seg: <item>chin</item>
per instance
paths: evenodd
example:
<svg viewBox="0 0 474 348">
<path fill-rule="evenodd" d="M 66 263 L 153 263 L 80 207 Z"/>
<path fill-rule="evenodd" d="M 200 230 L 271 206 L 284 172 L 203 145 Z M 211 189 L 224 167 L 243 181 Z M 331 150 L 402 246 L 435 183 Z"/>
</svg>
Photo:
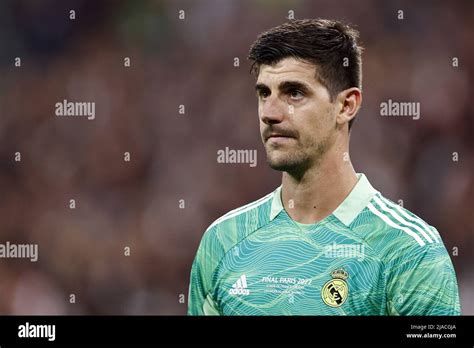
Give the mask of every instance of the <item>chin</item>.
<svg viewBox="0 0 474 348">
<path fill-rule="evenodd" d="M 274 152 L 272 153 L 267 153 L 267 163 L 272 169 L 284 172 L 293 173 L 299 173 L 303 172 L 307 169 L 310 162 L 308 158 L 302 158 L 296 154 L 281 153 L 277 154 Z"/>
<path fill-rule="evenodd" d="M 275 170 L 282 171 L 284 171 L 287 166 L 287 164 L 283 162 L 277 161 L 273 161 L 267 160 L 269 167 Z"/>
<path fill-rule="evenodd" d="M 267 162 L 270 167 L 275 170 L 282 171 L 291 172 L 299 170 L 302 166 L 302 163 L 298 161 L 295 161 L 291 159 L 277 159 L 268 157 Z"/>
</svg>

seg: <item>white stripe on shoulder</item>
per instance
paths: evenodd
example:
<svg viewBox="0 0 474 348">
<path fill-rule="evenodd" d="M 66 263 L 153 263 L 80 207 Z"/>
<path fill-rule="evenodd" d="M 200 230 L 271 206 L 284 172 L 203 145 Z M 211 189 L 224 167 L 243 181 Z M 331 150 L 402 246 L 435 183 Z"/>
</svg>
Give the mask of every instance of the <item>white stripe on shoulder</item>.
<svg viewBox="0 0 474 348">
<path fill-rule="evenodd" d="M 411 216 L 402 209 L 399 205 L 395 204 L 387 199 L 381 195 L 379 197 L 388 205 L 395 208 L 396 209 L 407 219 L 418 223 L 423 226 L 424 229 L 428 231 L 433 239 L 437 242 L 439 242 L 438 238 L 432 229 L 420 218 Z"/>
<path fill-rule="evenodd" d="M 226 220 L 236 216 L 252 209 L 253 209 L 258 206 L 263 204 L 273 197 L 274 192 L 272 192 L 267 195 L 255 201 L 243 206 L 230 211 L 213 222 L 208 228 L 209 229 L 218 224 Z"/>
<path fill-rule="evenodd" d="M 385 222 L 392 227 L 399 229 L 403 231 L 414 238 L 418 243 L 420 246 L 424 246 L 426 244 L 418 235 L 408 228 L 400 226 L 394 222 L 390 220 L 387 216 L 380 212 L 375 207 L 371 202 L 367 206 L 371 212 L 378 216 L 380 218 Z"/>
<path fill-rule="evenodd" d="M 428 243 L 432 243 L 433 241 L 428 235 L 425 231 L 424 231 L 418 226 L 409 222 L 404 219 L 399 215 L 391 208 L 389 208 L 377 195 L 373 197 L 375 201 L 382 209 L 382 210 L 387 212 L 395 218 L 399 222 L 412 228 L 418 231 L 428 242 Z"/>
</svg>

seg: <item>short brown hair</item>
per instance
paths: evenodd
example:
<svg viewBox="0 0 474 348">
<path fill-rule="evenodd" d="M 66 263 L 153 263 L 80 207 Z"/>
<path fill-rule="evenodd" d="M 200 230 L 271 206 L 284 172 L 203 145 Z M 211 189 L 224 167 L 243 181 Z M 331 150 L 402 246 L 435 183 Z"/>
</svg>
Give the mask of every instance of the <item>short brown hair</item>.
<svg viewBox="0 0 474 348">
<path fill-rule="evenodd" d="M 316 66 L 317 78 L 328 90 L 332 100 L 339 92 L 352 87 L 362 88 L 362 63 L 361 59 L 362 47 L 358 44 L 359 32 L 341 21 L 322 19 L 305 19 L 291 21 L 271 29 L 261 34 L 250 48 L 248 59 L 253 60 L 252 71 L 258 76 L 261 65 L 272 65 L 287 57 L 292 57 L 308 61 Z M 354 120 L 353 118 L 349 123 L 349 130 Z M 348 64 L 344 64 L 346 60 Z"/>
</svg>

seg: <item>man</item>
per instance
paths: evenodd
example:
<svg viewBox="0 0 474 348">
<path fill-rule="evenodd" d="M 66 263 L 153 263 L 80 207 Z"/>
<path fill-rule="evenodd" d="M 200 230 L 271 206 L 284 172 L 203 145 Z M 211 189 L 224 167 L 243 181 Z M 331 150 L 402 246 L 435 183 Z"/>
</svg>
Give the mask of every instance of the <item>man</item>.
<svg viewBox="0 0 474 348">
<path fill-rule="evenodd" d="M 283 172 L 282 185 L 269 195 L 226 214 L 210 225 L 203 237 L 192 267 L 190 284 L 188 313 L 194 315 L 458 315 L 460 311 L 457 283 L 452 263 L 437 230 L 409 211 L 385 198 L 373 188 L 364 174 L 356 174 L 348 155 L 350 130 L 361 104 L 361 49 L 357 42 L 358 32 L 336 20 L 294 20 L 263 33 L 250 49 L 249 59 L 254 61 L 253 70 L 257 77 L 256 87 L 261 134 L 270 167 Z"/>
</svg>

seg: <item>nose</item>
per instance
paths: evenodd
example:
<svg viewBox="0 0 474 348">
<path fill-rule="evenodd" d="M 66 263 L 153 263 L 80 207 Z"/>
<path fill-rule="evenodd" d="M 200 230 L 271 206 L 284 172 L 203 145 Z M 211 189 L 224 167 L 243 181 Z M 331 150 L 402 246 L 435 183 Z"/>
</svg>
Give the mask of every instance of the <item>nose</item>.
<svg viewBox="0 0 474 348">
<path fill-rule="evenodd" d="M 280 123 L 282 122 L 285 116 L 285 105 L 282 101 L 275 97 L 268 97 L 266 100 L 261 102 L 259 106 L 259 112 L 260 118 L 262 122 L 268 125 Z"/>
</svg>

